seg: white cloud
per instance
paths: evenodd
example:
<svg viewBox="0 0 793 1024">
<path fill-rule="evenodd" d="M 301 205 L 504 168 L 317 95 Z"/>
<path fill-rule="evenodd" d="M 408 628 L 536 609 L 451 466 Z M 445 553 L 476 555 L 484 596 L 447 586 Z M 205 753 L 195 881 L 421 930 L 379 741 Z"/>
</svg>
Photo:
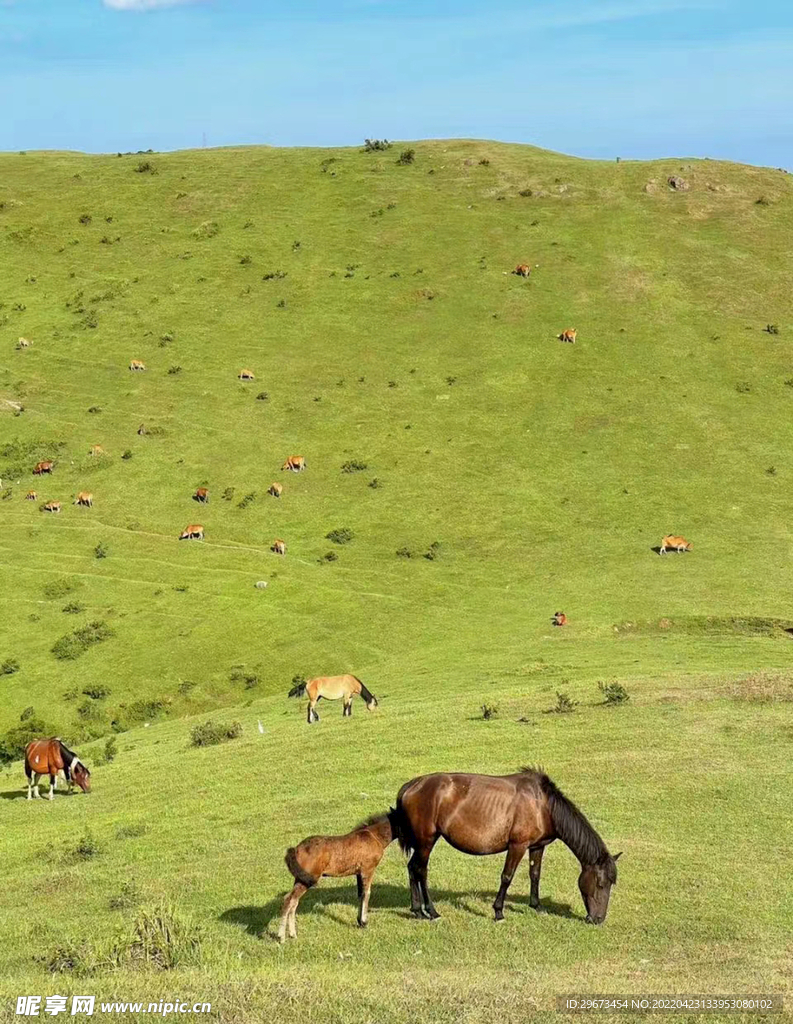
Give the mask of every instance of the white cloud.
<svg viewBox="0 0 793 1024">
<path fill-rule="evenodd" d="M 196 1 L 194 0 L 102 0 L 105 6 L 115 10 L 126 11 L 144 11 L 180 5 Z"/>
</svg>

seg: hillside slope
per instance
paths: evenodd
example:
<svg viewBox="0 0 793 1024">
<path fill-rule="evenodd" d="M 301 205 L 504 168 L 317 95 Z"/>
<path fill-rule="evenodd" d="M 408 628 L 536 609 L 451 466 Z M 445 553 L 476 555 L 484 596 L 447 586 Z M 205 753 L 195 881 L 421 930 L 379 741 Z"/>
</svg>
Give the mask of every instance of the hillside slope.
<svg viewBox="0 0 793 1024">
<path fill-rule="evenodd" d="M 398 165 L 399 146 L 383 152 L 245 149 L 99 157 L 54 152 L 0 155 L 0 478 L 2 661 L 20 669 L 1 676 L 0 732 L 22 716 L 77 739 L 154 718 L 286 690 L 293 675 L 352 670 L 376 691 L 466 685 L 537 666 L 572 685 L 604 676 L 725 671 L 789 665 L 790 483 L 792 476 L 791 181 L 782 172 L 710 162 L 594 163 L 523 147 L 481 142 L 416 143 L 414 163 Z M 51 652 L 59 637 L 101 621 L 113 636 L 91 647 L 69 641 L 62 661 Z M 692 554 L 659 558 L 652 549 L 668 531 L 692 540 Z M 180 531 L 194 521 L 206 526 L 205 543 L 178 542 Z M 280 465 L 293 452 L 307 457 L 305 474 L 281 473 Z M 56 460 L 51 479 L 30 474 L 36 460 Z M 528 282 L 507 272 L 524 260 L 535 267 Z M 93 509 L 70 504 L 79 489 L 94 493 Z M 548 620 L 561 607 L 571 627 L 553 631 Z M 665 184 L 674 172 L 691 185 L 679 194 Z M 199 484 L 211 489 L 205 508 L 190 499 Z M 326 534 L 351 529 L 352 542 L 336 546 Z M 576 346 L 555 340 L 570 325 L 579 331 Z M 38 510 L 49 498 L 64 502 L 60 516 Z M 268 551 L 276 536 L 288 543 L 284 560 Z M 274 479 L 285 485 L 280 501 L 265 494 Z M 255 371 L 255 382 L 236 379 L 243 366 Z M 144 360 L 146 372 L 129 372 L 130 359 Z"/>
</svg>

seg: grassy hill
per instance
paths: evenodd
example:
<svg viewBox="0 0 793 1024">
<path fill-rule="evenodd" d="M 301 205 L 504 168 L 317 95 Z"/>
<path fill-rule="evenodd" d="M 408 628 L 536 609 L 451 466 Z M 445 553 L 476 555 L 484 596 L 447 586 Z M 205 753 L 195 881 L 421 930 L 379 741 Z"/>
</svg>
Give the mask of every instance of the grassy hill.
<svg viewBox="0 0 793 1024">
<path fill-rule="evenodd" d="M 415 144 L 415 161 L 399 165 L 400 145 L 384 152 L 248 149 L 96 157 L 57 153 L 0 154 L 0 666 L 0 741 L 10 753 L 31 730 L 57 731 L 95 761 L 107 734 L 120 730 L 118 759 L 95 772 L 95 794 L 45 806 L 22 803 L 19 762 L 0 775 L 5 873 L 0 919 L 14 937 L 1 948 L 2 977 L 45 990 L 174 991 L 174 976 L 110 970 L 110 936 L 142 906 L 165 898 L 206 933 L 176 974 L 182 992 L 208 992 L 230 1021 L 279 999 L 282 1019 L 359 1020 L 361 999 L 370 1020 L 454 1019 L 449 991 L 468 992 L 469 1020 L 523 1019 L 528 1001 L 571 990 L 638 991 L 788 988 L 790 912 L 772 882 L 790 840 L 791 634 L 789 501 L 793 476 L 792 182 L 783 172 L 704 161 L 588 163 L 528 147 L 453 141 Z M 400 783 L 422 771 L 450 768 L 503 772 L 536 760 L 585 808 L 613 850 L 626 849 L 610 918 L 601 931 L 580 924 L 574 859 L 553 849 L 542 885 L 549 899 L 577 916 L 529 914 L 521 873 L 510 922 L 498 933 L 487 917 L 500 866 L 437 849 L 430 867 L 444 920 L 426 929 L 403 919 L 405 868 L 392 850 L 375 882 L 370 934 L 352 932 L 351 887 L 324 885 L 299 914 L 300 941 L 287 951 L 254 940 L 287 885 L 282 848 L 311 831 L 340 831 L 392 800 Z M 302 706 L 284 699 L 293 675 L 354 671 L 382 699 L 379 711 L 344 724 L 329 705 L 315 730 L 305 727 Z M 209 713 L 243 722 L 243 739 L 208 751 L 187 751 L 190 724 Z M 76 976 L 45 973 L 59 942 L 84 951 Z M 621 708 L 602 707 L 597 680 L 620 680 L 632 698 Z M 666 532 L 685 534 L 694 551 L 661 559 L 654 550 Z M 121 914 L 108 904 L 130 874 L 142 892 Z M 69 851 L 88 827 L 102 852 L 76 861 Z M 560 690 L 581 703 L 572 715 L 546 714 Z M 180 531 L 195 521 L 206 526 L 205 543 L 179 542 Z M 281 473 L 285 457 L 304 454 L 304 474 Z M 36 460 L 55 459 L 52 478 L 32 476 Z M 93 492 L 93 509 L 71 505 L 78 490 Z M 520 261 L 534 268 L 529 282 L 508 273 Z M 208 507 L 190 500 L 197 485 L 210 487 Z M 499 706 L 495 721 L 480 721 L 483 702 Z M 50 498 L 64 503 L 60 516 L 38 510 Z M 549 625 L 557 608 L 571 619 L 565 630 Z M 326 535 L 346 528 L 353 539 L 339 546 Z M 269 552 L 275 537 L 287 541 L 285 559 Z M 280 501 L 265 493 L 275 479 L 285 486 Z M 680 193 L 666 185 L 673 173 L 690 186 Z M 576 346 L 555 337 L 577 326 Z"/>
</svg>

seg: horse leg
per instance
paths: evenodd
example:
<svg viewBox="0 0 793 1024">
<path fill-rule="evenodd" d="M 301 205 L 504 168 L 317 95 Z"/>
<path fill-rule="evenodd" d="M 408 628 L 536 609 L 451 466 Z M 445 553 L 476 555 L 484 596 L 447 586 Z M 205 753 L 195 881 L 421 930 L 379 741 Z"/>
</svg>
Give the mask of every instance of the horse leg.
<svg viewBox="0 0 793 1024">
<path fill-rule="evenodd" d="M 316 707 L 317 699 L 309 700 L 308 710 L 308 714 L 307 718 L 308 724 L 312 724 L 315 721 L 319 721 L 319 716 L 315 709 Z"/>
<path fill-rule="evenodd" d="M 526 851 L 526 845 L 510 845 L 505 862 L 501 877 L 501 884 L 493 906 L 496 921 L 504 920 L 503 909 L 505 897 L 518 866 Z"/>
<path fill-rule="evenodd" d="M 352 701 L 351 697 L 345 697 L 344 702 L 343 713 L 343 717 L 352 717 Z"/>
<path fill-rule="evenodd" d="M 439 918 L 440 916 L 433 904 L 427 888 L 427 868 L 429 857 L 437 839 L 433 838 L 429 844 L 416 850 L 410 860 L 409 865 L 412 869 L 419 893 L 421 915 L 431 920 Z"/>
<path fill-rule="evenodd" d="M 303 894 L 307 891 L 307 887 L 299 882 L 295 882 L 294 887 L 285 899 L 283 906 L 281 919 L 277 935 L 279 942 L 284 942 L 288 926 L 289 932 L 290 937 L 296 937 L 296 926 L 294 919 L 298 903 Z"/>
<path fill-rule="evenodd" d="M 50 774 L 50 786 L 49 791 L 48 798 L 51 802 L 54 798 L 54 793 L 56 785 L 57 774 Z"/>
<path fill-rule="evenodd" d="M 360 928 L 366 928 L 368 921 L 368 909 L 372 880 L 373 874 L 364 877 L 360 872 L 357 877 L 358 881 L 359 907 L 358 924 Z"/>
<path fill-rule="evenodd" d="M 39 774 L 34 772 L 33 775 L 33 796 L 35 800 L 40 798 L 39 786 L 39 782 L 40 778 Z"/>
<path fill-rule="evenodd" d="M 27 800 L 31 800 L 33 798 L 32 793 L 33 782 L 32 781 L 33 774 L 32 771 L 26 763 L 25 769 L 27 780 L 27 785 L 28 791 L 27 796 Z"/>
<path fill-rule="evenodd" d="M 530 865 L 529 869 L 531 886 L 529 904 L 533 908 L 539 908 L 540 903 L 539 894 L 539 885 L 544 847 L 533 847 L 529 849 L 530 861 Z"/>
</svg>

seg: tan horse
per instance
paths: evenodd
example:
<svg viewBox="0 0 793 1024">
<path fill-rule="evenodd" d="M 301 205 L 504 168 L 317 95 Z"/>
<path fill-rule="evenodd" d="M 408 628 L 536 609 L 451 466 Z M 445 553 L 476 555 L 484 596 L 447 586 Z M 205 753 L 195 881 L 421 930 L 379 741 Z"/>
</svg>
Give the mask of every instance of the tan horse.
<svg viewBox="0 0 793 1024">
<path fill-rule="evenodd" d="M 560 341 L 566 342 L 575 343 L 577 336 L 577 329 L 565 329 L 558 337 Z"/>
<path fill-rule="evenodd" d="M 30 341 L 23 337 L 19 337 L 18 342 L 16 347 L 19 350 L 30 347 Z"/>
<path fill-rule="evenodd" d="M 255 378 L 254 372 L 248 369 L 242 369 L 238 375 L 239 380 L 254 380 Z"/>
<path fill-rule="evenodd" d="M 142 361 L 132 359 L 129 365 L 129 369 L 132 371 L 142 371 L 146 369 L 145 365 Z"/>
<path fill-rule="evenodd" d="M 681 536 L 669 535 L 663 538 L 658 554 L 665 554 L 668 549 L 674 549 L 679 553 L 685 551 L 690 552 L 692 548 L 691 543 Z"/>
<path fill-rule="evenodd" d="M 79 492 L 73 504 L 88 507 L 92 507 L 93 503 L 93 495 L 89 492 Z"/>
<path fill-rule="evenodd" d="M 54 468 L 54 463 L 51 461 L 39 461 L 33 469 L 33 474 L 36 475 L 51 474 Z"/>
<path fill-rule="evenodd" d="M 373 875 L 386 849 L 397 836 L 391 822 L 393 810 L 362 823 L 349 833 L 342 836 L 312 836 L 304 840 L 297 846 L 287 850 L 285 862 L 296 883 L 285 899 L 277 940 L 284 942 L 288 928 L 289 938 L 296 938 L 296 914 L 299 902 L 303 895 L 323 877 L 347 877 L 353 875 L 357 877 L 359 905 L 358 926 L 364 929 L 368 922 L 368 907 Z"/>
<path fill-rule="evenodd" d="M 104 448 L 100 445 L 93 445 L 89 451 L 89 455 L 93 457 L 103 456 L 106 454 Z"/>
<path fill-rule="evenodd" d="M 273 482 L 269 488 L 267 493 L 277 498 L 280 498 L 282 493 L 283 488 L 280 483 Z"/>
<path fill-rule="evenodd" d="M 283 466 L 282 464 L 281 471 L 288 470 L 295 472 L 299 472 L 305 470 L 306 466 L 305 458 L 301 455 L 293 455 L 288 457 Z"/>
<path fill-rule="evenodd" d="M 309 699 L 307 718 L 308 724 L 319 720 L 319 716 L 315 709 L 319 699 L 334 700 L 343 699 L 343 717 L 350 717 L 352 713 L 352 698 L 358 694 L 366 703 L 367 710 L 371 711 L 379 705 L 377 699 L 355 675 L 346 674 L 341 676 L 323 677 L 316 677 L 307 682 L 299 683 L 288 692 L 288 697 L 298 697 L 306 693 Z"/>
<path fill-rule="evenodd" d="M 278 555 L 285 556 L 286 552 L 286 543 L 280 539 L 276 539 L 271 546 L 271 550 Z"/>
<path fill-rule="evenodd" d="M 525 278 L 529 278 L 531 271 L 530 266 L 525 264 L 518 264 L 513 272 L 514 275 L 521 276 Z"/>
<path fill-rule="evenodd" d="M 204 540 L 204 529 L 203 525 L 197 524 L 191 524 L 186 527 L 184 531 L 180 535 L 179 540 L 190 539 Z"/>
<path fill-rule="evenodd" d="M 33 490 L 29 490 L 25 496 L 25 500 L 29 500 L 34 501 L 38 498 L 37 492 Z"/>
<path fill-rule="evenodd" d="M 86 793 L 91 792 L 90 772 L 75 753 L 68 749 L 58 737 L 34 740 L 27 745 L 25 752 L 25 771 L 28 781 L 28 800 L 40 797 L 38 786 L 40 777 L 46 774 L 50 776 L 49 800 L 53 800 L 58 776 L 63 777 L 67 781 L 70 792 L 74 781 Z"/>
<path fill-rule="evenodd" d="M 198 487 L 193 496 L 194 500 L 200 503 L 209 503 L 209 493 L 207 487 Z"/>
<path fill-rule="evenodd" d="M 61 503 L 57 501 L 50 501 L 42 506 L 42 511 L 54 513 L 61 513 Z"/>
<path fill-rule="evenodd" d="M 566 614 L 559 611 L 554 613 L 553 620 L 553 624 L 559 627 L 567 625 L 568 620 Z"/>
</svg>

